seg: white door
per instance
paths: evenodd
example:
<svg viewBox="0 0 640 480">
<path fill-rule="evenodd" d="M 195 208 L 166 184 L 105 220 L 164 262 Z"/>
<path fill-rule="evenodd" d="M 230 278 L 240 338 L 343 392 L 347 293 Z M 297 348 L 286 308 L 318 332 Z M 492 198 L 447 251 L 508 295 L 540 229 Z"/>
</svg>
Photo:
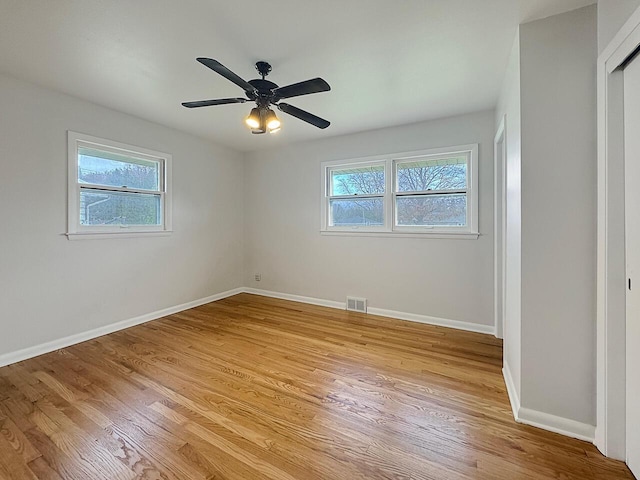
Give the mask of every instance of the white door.
<svg viewBox="0 0 640 480">
<path fill-rule="evenodd" d="M 640 55 L 628 64 L 624 71 L 625 173 L 625 207 L 627 287 L 626 306 L 626 430 L 627 464 L 637 478 L 640 478 Z"/>
</svg>

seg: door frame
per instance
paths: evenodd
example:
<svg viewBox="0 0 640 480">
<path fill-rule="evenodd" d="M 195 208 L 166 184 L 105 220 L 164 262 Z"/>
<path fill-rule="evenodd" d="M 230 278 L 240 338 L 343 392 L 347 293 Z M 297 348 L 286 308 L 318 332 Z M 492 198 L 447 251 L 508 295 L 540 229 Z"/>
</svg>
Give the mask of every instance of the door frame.
<svg viewBox="0 0 640 480">
<path fill-rule="evenodd" d="M 623 72 L 621 67 L 640 45 L 640 6 L 631 16 L 598 58 L 597 64 L 598 136 L 597 225 L 597 346 L 596 380 L 597 390 L 597 419 L 594 443 L 604 455 L 621 460 L 626 460 L 626 403 L 625 399 L 626 381 L 626 353 L 625 349 L 626 321 L 626 284 L 624 194 L 624 125 Z"/>
<path fill-rule="evenodd" d="M 506 319 L 506 200 L 506 160 L 507 156 L 506 143 L 506 114 L 500 121 L 494 140 L 494 268 L 494 314 L 495 336 L 499 338 L 504 338 Z"/>
</svg>

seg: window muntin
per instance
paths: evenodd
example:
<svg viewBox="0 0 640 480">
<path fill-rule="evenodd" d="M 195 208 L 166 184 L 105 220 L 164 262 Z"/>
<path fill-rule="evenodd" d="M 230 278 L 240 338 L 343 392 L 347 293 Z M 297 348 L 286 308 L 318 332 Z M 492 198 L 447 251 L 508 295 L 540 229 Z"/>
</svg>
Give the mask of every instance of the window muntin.
<svg viewBox="0 0 640 480">
<path fill-rule="evenodd" d="M 69 238 L 74 235 L 156 233 L 170 231 L 171 223 L 170 187 L 169 183 L 171 162 L 171 155 L 114 142 L 69 131 Z"/>
<path fill-rule="evenodd" d="M 323 162 L 324 199 L 322 203 L 322 232 L 356 232 L 360 234 L 431 234 L 460 235 L 470 238 L 477 238 L 477 144 L 456 147 L 435 149 L 402 154 L 366 158 L 347 161 Z"/>
</svg>

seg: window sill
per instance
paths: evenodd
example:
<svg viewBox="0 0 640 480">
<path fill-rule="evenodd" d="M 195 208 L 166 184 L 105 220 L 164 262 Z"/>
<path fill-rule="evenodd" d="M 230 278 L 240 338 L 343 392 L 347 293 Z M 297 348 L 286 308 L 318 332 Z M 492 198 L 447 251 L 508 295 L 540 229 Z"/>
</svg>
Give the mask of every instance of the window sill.
<svg viewBox="0 0 640 480">
<path fill-rule="evenodd" d="M 125 238 L 148 237 L 170 236 L 172 234 L 172 230 L 165 230 L 161 231 L 156 231 L 124 232 L 121 233 L 117 232 L 105 232 L 95 233 L 91 232 L 71 233 L 66 233 L 68 240 L 92 240 L 112 238 Z"/>
<path fill-rule="evenodd" d="M 479 238 L 480 234 L 471 232 L 420 232 L 398 231 L 374 231 L 342 230 L 321 230 L 319 234 L 329 236 L 351 236 L 374 237 L 414 238 L 447 239 L 475 240 Z"/>
</svg>

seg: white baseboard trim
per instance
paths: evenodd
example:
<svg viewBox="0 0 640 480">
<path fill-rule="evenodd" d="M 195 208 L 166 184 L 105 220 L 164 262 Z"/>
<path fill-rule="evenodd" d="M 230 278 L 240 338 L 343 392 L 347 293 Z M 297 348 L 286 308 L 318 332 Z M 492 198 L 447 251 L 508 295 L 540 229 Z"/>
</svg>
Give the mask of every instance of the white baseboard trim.
<svg viewBox="0 0 640 480">
<path fill-rule="evenodd" d="M 387 317 L 414 322 L 457 329 L 471 332 L 495 335 L 495 329 L 493 325 L 484 325 L 461 321 L 416 314 L 378 308 L 368 308 L 366 313 Z"/>
<path fill-rule="evenodd" d="M 121 330 L 169 315 L 202 305 L 225 298 L 244 292 L 244 288 L 237 288 L 179 305 L 167 308 L 133 318 L 100 327 L 87 331 L 50 341 L 45 343 L 0 355 L 0 367 L 28 359 L 63 348 Z"/>
<path fill-rule="evenodd" d="M 482 325 L 459 321 L 397 311 L 369 307 L 366 313 L 380 316 L 426 324 L 451 328 L 479 333 L 492 334 L 496 333 L 493 325 Z M 316 305 L 345 310 L 346 306 L 345 302 L 340 302 L 302 296 L 288 294 L 252 288 L 244 288 L 245 293 L 247 293 L 281 299 Z"/>
<path fill-rule="evenodd" d="M 244 288 L 245 293 L 274 298 L 293 301 L 303 303 L 321 306 L 338 309 L 346 309 L 346 303 L 341 302 L 326 300 L 310 297 L 296 295 L 277 292 L 252 288 Z"/>
<path fill-rule="evenodd" d="M 519 409 L 519 415 L 516 421 L 520 423 L 540 428 L 556 433 L 593 443 L 595 436 L 595 426 L 590 425 L 562 417 L 522 407 Z"/>
<path fill-rule="evenodd" d="M 592 443 L 594 442 L 595 434 L 595 427 L 581 422 L 526 408 L 521 406 L 512 376 L 507 364 L 505 364 L 503 370 L 503 374 L 515 421 L 519 423 L 532 426 L 563 435 Z"/>
<path fill-rule="evenodd" d="M 502 370 L 504 378 L 508 396 L 511 406 L 513 414 L 515 420 L 518 421 L 518 413 L 520 409 L 520 401 L 514 381 L 509 368 L 507 364 L 505 363 Z"/>
</svg>

